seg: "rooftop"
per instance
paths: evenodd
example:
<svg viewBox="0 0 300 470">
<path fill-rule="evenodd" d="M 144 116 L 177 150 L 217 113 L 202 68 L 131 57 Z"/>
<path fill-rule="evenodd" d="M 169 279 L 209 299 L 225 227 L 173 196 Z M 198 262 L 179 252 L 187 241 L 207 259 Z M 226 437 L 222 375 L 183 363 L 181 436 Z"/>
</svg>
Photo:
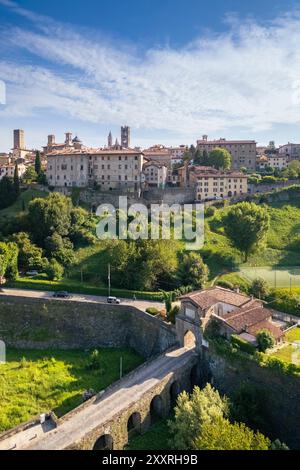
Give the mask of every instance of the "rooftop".
<svg viewBox="0 0 300 470">
<path fill-rule="evenodd" d="M 226 303 L 233 306 L 239 307 L 243 306 L 252 300 L 251 298 L 243 294 L 227 289 L 217 286 L 215 286 L 204 290 L 192 292 L 184 295 L 179 298 L 182 300 L 189 300 L 195 304 L 203 309 L 209 308 L 217 303 L 221 302 Z"/>
</svg>

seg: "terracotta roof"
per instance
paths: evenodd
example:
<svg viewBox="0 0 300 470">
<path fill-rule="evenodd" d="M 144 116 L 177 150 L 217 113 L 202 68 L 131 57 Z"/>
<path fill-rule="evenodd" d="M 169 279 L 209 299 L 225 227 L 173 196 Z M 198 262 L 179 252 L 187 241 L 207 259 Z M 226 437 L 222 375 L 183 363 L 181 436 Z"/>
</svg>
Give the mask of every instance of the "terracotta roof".
<svg viewBox="0 0 300 470">
<path fill-rule="evenodd" d="M 257 142 L 254 140 L 228 140 L 224 139 L 214 140 L 205 140 L 199 139 L 198 141 L 197 139 L 197 144 L 210 144 L 208 145 L 217 144 L 254 144 Z"/>
<path fill-rule="evenodd" d="M 142 154 L 141 150 L 129 149 L 114 149 L 92 148 L 88 148 L 84 147 L 79 149 L 75 149 L 72 147 L 70 148 L 66 148 L 62 150 L 55 150 L 51 152 L 47 153 L 47 156 L 58 156 L 62 155 L 66 156 L 71 155 L 69 156 L 78 155 L 133 155 Z"/>
<path fill-rule="evenodd" d="M 270 321 L 266 320 L 255 324 L 247 328 L 247 332 L 255 337 L 260 330 L 266 330 L 270 331 L 273 335 L 275 339 L 277 339 L 281 338 L 284 334 L 284 333 L 280 328 Z"/>
<path fill-rule="evenodd" d="M 215 286 L 201 291 L 197 291 L 184 295 L 179 298 L 182 300 L 189 300 L 204 309 L 208 308 L 220 302 L 226 303 L 233 306 L 240 307 L 251 301 L 251 298 L 245 295 L 217 286 Z"/>
<path fill-rule="evenodd" d="M 243 331 L 249 331 L 249 327 L 261 322 L 271 317 L 271 312 L 267 309 L 263 308 L 263 306 L 255 306 L 257 307 L 250 306 L 250 308 L 246 308 L 239 310 L 231 312 L 228 314 L 224 314 L 222 317 L 226 322 L 229 326 L 239 333 Z"/>
</svg>

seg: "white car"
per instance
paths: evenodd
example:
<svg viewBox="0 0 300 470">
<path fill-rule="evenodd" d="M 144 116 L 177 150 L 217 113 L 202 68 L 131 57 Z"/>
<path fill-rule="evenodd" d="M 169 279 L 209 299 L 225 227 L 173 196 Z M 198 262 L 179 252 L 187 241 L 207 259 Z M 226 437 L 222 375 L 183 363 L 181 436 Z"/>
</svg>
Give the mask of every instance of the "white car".
<svg viewBox="0 0 300 470">
<path fill-rule="evenodd" d="M 116 297 L 110 296 L 107 299 L 107 303 L 111 303 L 120 304 L 120 299 Z"/>
<path fill-rule="evenodd" d="M 31 271 L 27 271 L 26 274 L 28 276 L 34 276 L 39 274 L 40 273 L 36 270 L 29 270 Z"/>
</svg>

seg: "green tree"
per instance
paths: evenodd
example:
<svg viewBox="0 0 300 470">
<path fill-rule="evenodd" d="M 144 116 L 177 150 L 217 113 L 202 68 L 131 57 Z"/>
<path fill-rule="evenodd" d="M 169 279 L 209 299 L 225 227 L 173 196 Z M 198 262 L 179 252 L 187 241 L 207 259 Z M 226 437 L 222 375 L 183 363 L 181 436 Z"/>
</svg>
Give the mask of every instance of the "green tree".
<svg viewBox="0 0 300 470">
<path fill-rule="evenodd" d="M 173 437 L 172 445 L 175 449 L 184 450 L 195 449 L 195 438 L 201 435 L 201 429 L 205 423 L 212 423 L 228 414 L 228 400 L 220 395 L 217 391 L 212 388 L 208 383 L 205 388 L 201 390 L 197 386 L 190 395 L 186 392 L 181 393 L 177 400 L 177 404 L 175 408 L 175 415 L 174 420 L 169 422 L 170 433 Z"/>
<path fill-rule="evenodd" d="M 52 280 L 61 280 L 63 276 L 64 272 L 64 269 L 56 259 L 51 259 L 47 267 L 46 268 L 46 275 L 47 273 L 49 279 Z"/>
<path fill-rule="evenodd" d="M 33 166 L 28 166 L 26 170 L 22 177 L 23 181 L 27 184 L 31 184 L 33 182 L 37 180 L 37 176 L 38 176 Z"/>
<path fill-rule="evenodd" d="M 61 264 L 65 267 L 69 266 L 74 262 L 75 258 L 73 250 L 73 245 L 71 241 L 70 241 L 68 237 L 62 237 L 55 231 L 51 236 L 47 237 L 45 241 L 45 249 L 46 253 L 49 258 L 54 258 Z"/>
<path fill-rule="evenodd" d="M 6 176 L 4 176 L 0 181 L 0 209 L 2 209 L 8 207 L 14 203 L 17 197 L 12 179 L 11 179 Z"/>
<path fill-rule="evenodd" d="M 18 266 L 20 270 L 33 270 L 31 269 L 40 270 L 44 270 L 47 264 L 47 259 L 43 257 L 43 250 L 32 243 L 32 242 L 27 232 L 20 232 L 12 235 L 11 239 L 18 247 L 19 252 L 18 261 Z"/>
<path fill-rule="evenodd" d="M 268 284 L 266 280 L 262 278 L 257 278 L 253 280 L 251 287 L 251 291 L 254 296 L 258 298 L 263 299 L 268 296 L 269 292 L 269 288 Z"/>
<path fill-rule="evenodd" d="M 215 421 L 204 423 L 201 429 L 200 435 L 196 437 L 195 441 L 194 448 L 198 450 L 269 450 L 271 443 L 269 439 L 259 432 L 255 432 L 242 423 L 230 423 L 229 420 L 219 416 Z"/>
<path fill-rule="evenodd" d="M 205 166 L 209 166 L 211 165 L 208 152 L 206 151 L 208 150 L 204 150 L 202 154 L 202 158 L 201 165 Z"/>
<path fill-rule="evenodd" d="M 198 149 L 197 149 L 194 155 L 193 161 L 194 165 L 201 165 L 202 163 L 202 154 L 200 150 Z"/>
<path fill-rule="evenodd" d="M 179 273 L 180 278 L 183 285 L 189 285 L 195 288 L 203 288 L 208 278 L 209 270 L 207 265 L 203 261 L 201 255 L 195 252 L 189 252 L 184 254 L 182 260 L 180 264 Z"/>
<path fill-rule="evenodd" d="M 37 198 L 29 203 L 27 219 L 31 234 L 34 241 L 38 246 L 43 247 L 45 246 L 45 240 L 55 232 L 62 237 L 66 237 L 70 231 L 71 225 L 71 219 L 72 203 L 70 198 L 58 193 L 52 193 L 46 198 Z"/>
<path fill-rule="evenodd" d="M 229 152 L 225 149 L 216 147 L 216 148 L 212 150 L 209 154 L 209 161 L 210 165 L 217 169 L 221 169 L 226 170 L 230 168 L 231 166 L 231 156 Z"/>
<path fill-rule="evenodd" d="M 269 215 L 266 209 L 253 203 L 243 202 L 230 207 L 223 219 L 224 230 L 234 246 L 243 253 L 246 261 L 247 261 L 249 254 L 258 249 L 265 239 L 270 225 L 270 220 Z"/>
<path fill-rule="evenodd" d="M 42 170 L 41 162 L 41 158 L 40 153 L 38 150 L 36 153 L 35 159 L 35 163 L 34 168 L 37 175 L 38 176 L 39 176 Z"/>
<path fill-rule="evenodd" d="M 16 279 L 18 275 L 17 259 L 18 257 L 18 249 L 15 243 L 7 242 L 9 243 L 0 242 L 0 276 L 4 277 L 8 279 Z"/>
<path fill-rule="evenodd" d="M 257 333 L 256 338 L 258 346 L 258 348 L 260 352 L 265 352 L 268 348 L 272 348 L 275 344 L 275 340 L 273 334 L 268 330 L 261 330 L 261 331 Z"/>
<path fill-rule="evenodd" d="M 15 165 L 13 181 L 15 194 L 16 198 L 19 196 L 20 192 L 20 182 L 19 177 L 18 166 L 17 164 Z"/>
</svg>

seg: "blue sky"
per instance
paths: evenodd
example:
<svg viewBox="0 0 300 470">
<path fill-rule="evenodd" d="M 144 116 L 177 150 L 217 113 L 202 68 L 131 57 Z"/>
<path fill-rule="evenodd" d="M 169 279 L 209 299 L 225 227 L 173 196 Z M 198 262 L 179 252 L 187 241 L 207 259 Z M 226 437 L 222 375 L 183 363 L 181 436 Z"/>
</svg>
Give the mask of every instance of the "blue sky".
<svg viewBox="0 0 300 470">
<path fill-rule="evenodd" d="M 104 146 L 109 129 L 118 137 L 120 124 L 132 126 L 133 144 L 145 146 L 157 143 L 171 144 L 192 143 L 204 133 L 213 138 L 253 138 L 262 143 L 275 139 L 278 144 L 288 141 L 300 141 L 300 1 L 286 0 L 142 0 L 26 0 L 22 1 L 0 0 L 0 79 L 6 83 L 6 104 L 0 107 L 0 152 L 10 149 L 13 128 L 25 128 L 27 147 L 43 145 L 48 133 L 54 133 L 61 142 L 64 132 L 70 130 L 78 134 L 87 145 Z"/>
</svg>

